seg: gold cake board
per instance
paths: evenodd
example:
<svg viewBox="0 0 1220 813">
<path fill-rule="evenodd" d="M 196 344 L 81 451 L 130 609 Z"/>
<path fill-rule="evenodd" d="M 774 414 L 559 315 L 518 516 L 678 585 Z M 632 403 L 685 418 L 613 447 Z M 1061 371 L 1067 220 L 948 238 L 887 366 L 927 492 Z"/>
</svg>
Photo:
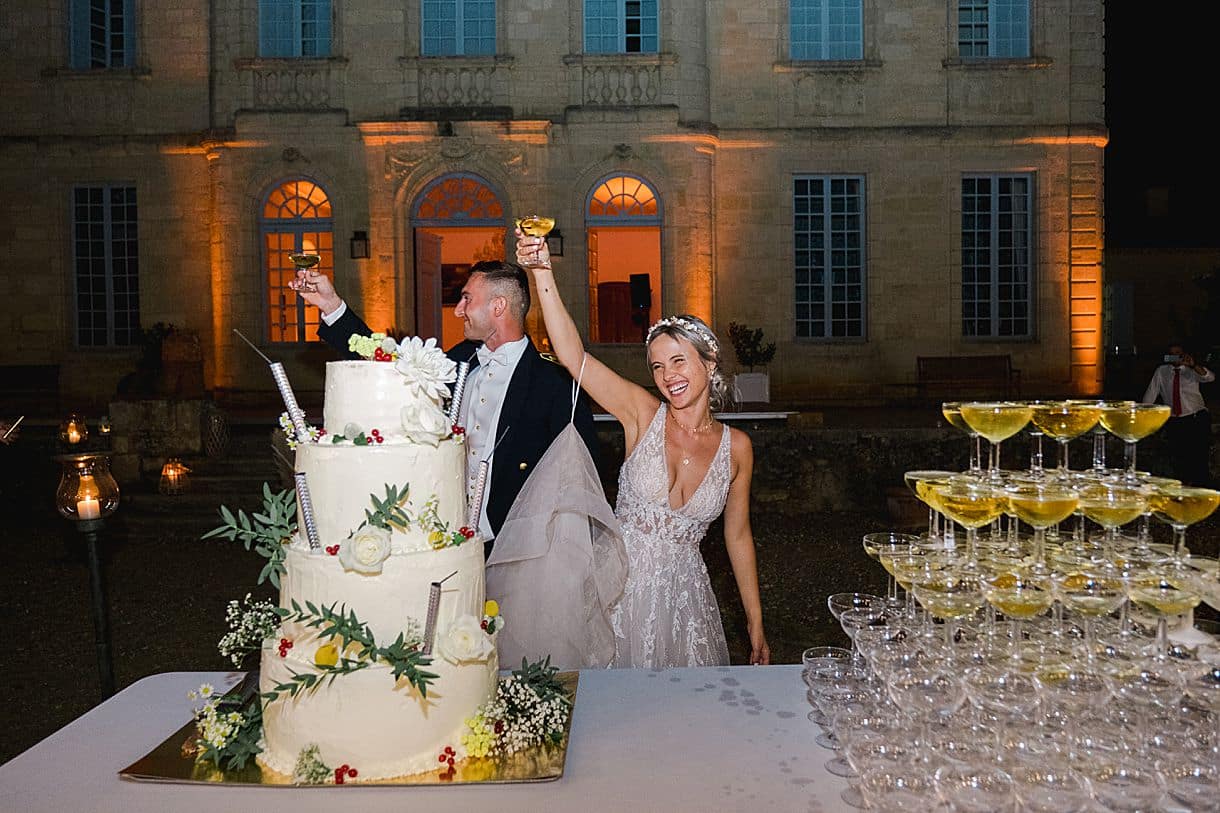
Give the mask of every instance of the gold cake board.
<svg viewBox="0 0 1220 813">
<path fill-rule="evenodd" d="M 543 744 L 509 755 L 479 758 L 469 757 L 456 763 L 452 775 L 448 775 L 448 767 L 410 775 L 370 780 L 349 780 L 344 786 L 390 786 L 528 783 L 553 781 L 563 775 L 576 696 L 579 672 L 560 672 L 556 678 L 562 683 L 572 705 L 560 744 Z M 334 784 L 296 784 L 291 777 L 261 767 L 253 760 L 242 770 L 220 770 L 210 763 L 197 762 L 194 754 L 195 724 L 192 720 L 143 757 L 119 772 L 119 776 L 128 780 L 166 783 L 276 786 L 302 788 L 322 787 L 333 788 Z"/>
</svg>

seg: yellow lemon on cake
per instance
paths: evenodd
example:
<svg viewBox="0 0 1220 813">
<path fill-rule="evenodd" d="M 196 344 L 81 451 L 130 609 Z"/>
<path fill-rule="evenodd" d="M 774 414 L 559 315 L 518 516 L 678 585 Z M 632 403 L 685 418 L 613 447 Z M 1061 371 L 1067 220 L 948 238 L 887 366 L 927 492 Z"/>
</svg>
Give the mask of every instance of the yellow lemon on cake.
<svg viewBox="0 0 1220 813">
<path fill-rule="evenodd" d="M 489 599 L 485 601 L 484 612 L 485 615 L 493 618 L 499 615 L 499 604 L 493 599 Z"/>
<path fill-rule="evenodd" d="M 314 661 L 317 666 L 324 667 L 332 667 L 336 665 L 338 660 L 338 648 L 333 644 L 324 644 L 317 649 L 314 657 Z"/>
</svg>

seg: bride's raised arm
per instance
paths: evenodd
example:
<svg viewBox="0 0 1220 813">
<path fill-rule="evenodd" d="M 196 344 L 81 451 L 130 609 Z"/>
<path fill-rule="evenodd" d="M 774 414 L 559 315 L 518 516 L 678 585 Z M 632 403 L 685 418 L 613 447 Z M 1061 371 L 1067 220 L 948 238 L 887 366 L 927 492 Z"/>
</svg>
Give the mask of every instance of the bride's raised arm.
<svg viewBox="0 0 1220 813">
<path fill-rule="evenodd" d="M 655 414 L 660 401 L 645 389 L 621 376 L 591 355 L 586 355 L 582 339 L 558 292 L 544 238 L 525 235 L 517 230 L 516 260 L 534 276 L 538 298 L 552 346 L 560 362 L 575 379 L 579 378 L 585 391 L 623 425 L 629 452 L 636 439 Z"/>
</svg>

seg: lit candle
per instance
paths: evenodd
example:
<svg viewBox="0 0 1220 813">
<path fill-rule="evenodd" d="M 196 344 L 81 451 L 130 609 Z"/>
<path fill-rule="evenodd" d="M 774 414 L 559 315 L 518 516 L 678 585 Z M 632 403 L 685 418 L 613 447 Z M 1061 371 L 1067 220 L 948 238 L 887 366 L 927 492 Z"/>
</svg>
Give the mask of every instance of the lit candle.
<svg viewBox="0 0 1220 813">
<path fill-rule="evenodd" d="M 97 499 L 90 496 L 85 496 L 85 498 L 77 502 L 77 515 L 79 520 L 92 520 L 100 518 L 100 505 Z"/>
<path fill-rule="evenodd" d="M 79 443 L 81 439 L 81 435 L 74 423 L 68 426 L 67 439 L 70 444 L 74 444 Z"/>
</svg>

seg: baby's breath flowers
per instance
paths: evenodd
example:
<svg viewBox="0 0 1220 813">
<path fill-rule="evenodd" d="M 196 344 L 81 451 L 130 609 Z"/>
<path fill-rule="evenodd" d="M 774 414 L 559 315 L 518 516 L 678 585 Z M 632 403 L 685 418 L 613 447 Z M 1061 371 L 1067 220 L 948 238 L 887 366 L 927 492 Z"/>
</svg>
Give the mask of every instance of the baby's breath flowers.
<svg viewBox="0 0 1220 813">
<path fill-rule="evenodd" d="M 571 712 L 571 702 L 555 677 L 558 670 L 550 665 L 548 660 L 529 665 L 523 661 L 522 668 L 499 682 L 495 698 L 479 708 L 475 715 L 464 722 L 469 732 L 462 735 L 461 742 L 470 756 L 481 757 L 496 754 L 510 754 L 543 743 L 555 744 L 561 741 Z"/>
<path fill-rule="evenodd" d="M 262 644 L 265 639 L 272 636 L 279 626 L 280 620 L 275 608 L 268 600 L 253 602 L 251 594 L 247 593 L 243 601 L 232 600 L 227 605 L 226 618 L 230 631 L 223 636 L 218 645 L 220 654 L 230 659 L 234 667 L 240 668 L 248 655 L 261 649 Z"/>
</svg>

